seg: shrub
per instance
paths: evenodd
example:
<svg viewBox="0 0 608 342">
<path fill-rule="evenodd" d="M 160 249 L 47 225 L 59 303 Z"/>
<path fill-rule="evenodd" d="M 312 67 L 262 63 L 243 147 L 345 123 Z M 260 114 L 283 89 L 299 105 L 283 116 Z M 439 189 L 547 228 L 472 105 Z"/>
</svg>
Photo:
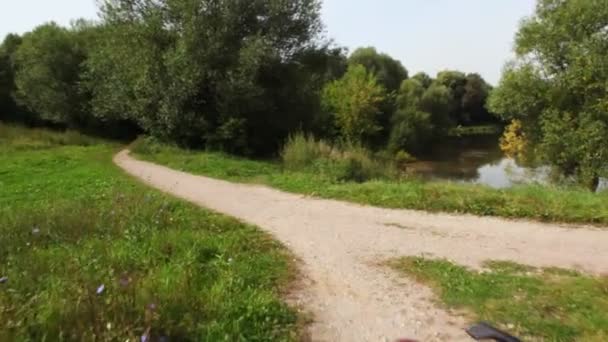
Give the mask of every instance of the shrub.
<svg viewBox="0 0 608 342">
<path fill-rule="evenodd" d="M 317 140 L 313 136 L 300 133 L 290 136 L 281 153 L 284 168 L 291 171 L 300 171 L 307 170 L 330 178 L 335 181 L 347 182 L 346 181 L 362 182 L 373 179 L 389 178 L 395 176 L 395 166 L 390 162 L 375 158 L 370 151 L 360 146 L 347 144 L 340 147 L 334 146 L 322 140 Z"/>
<path fill-rule="evenodd" d="M 303 133 L 298 133 L 290 136 L 282 150 L 281 155 L 284 167 L 290 170 L 300 170 L 311 166 L 316 161 L 320 159 L 331 159 L 333 154 L 335 154 L 332 146 L 321 140 L 317 140 L 311 135 L 307 135 Z"/>
<path fill-rule="evenodd" d="M 416 160 L 417 159 L 407 152 L 403 150 L 399 150 L 395 155 L 395 162 L 400 165 L 406 164 L 409 163 L 416 161 Z"/>
<path fill-rule="evenodd" d="M 141 136 L 130 145 L 130 150 L 135 153 L 145 155 L 160 153 L 162 151 L 167 148 L 167 145 L 162 143 L 158 138 L 151 136 Z"/>
</svg>

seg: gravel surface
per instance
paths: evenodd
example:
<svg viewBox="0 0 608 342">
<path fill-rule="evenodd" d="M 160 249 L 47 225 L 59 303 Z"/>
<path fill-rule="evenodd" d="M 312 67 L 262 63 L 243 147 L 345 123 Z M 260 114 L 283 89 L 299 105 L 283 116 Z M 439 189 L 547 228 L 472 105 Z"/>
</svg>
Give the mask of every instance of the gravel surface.
<svg viewBox="0 0 608 342">
<path fill-rule="evenodd" d="M 377 265 L 381 261 L 400 256 L 419 255 L 446 258 L 454 262 L 472 267 L 479 267 L 485 260 L 508 260 L 535 266 L 554 266 L 579 269 L 591 273 L 608 273 L 608 231 L 586 226 L 566 226 L 465 215 L 434 214 L 417 211 L 383 209 L 287 193 L 257 185 L 236 184 L 181 172 L 130 157 L 127 150 L 115 156 L 115 163 L 134 176 L 154 187 L 197 204 L 259 226 L 281 241 L 299 258 L 303 277 L 291 299 L 313 315 L 313 322 L 309 327 L 309 338 L 314 341 L 392 341 L 398 338 L 415 338 L 421 341 L 470 341 L 463 330 L 467 323 L 462 316 L 437 306 L 429 288 L 394 274 L 388 268 Z"/>
</svg>

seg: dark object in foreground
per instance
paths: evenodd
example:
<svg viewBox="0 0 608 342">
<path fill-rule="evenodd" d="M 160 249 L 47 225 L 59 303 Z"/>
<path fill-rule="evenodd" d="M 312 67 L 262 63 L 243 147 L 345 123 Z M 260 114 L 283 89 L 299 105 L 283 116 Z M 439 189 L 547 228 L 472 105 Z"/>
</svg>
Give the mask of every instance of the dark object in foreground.
<svg viewBox="0 0 608 342">
<path fill-rule="evenodd" d="M 469 335 L 476 340 L 492 340 L 500 342 L 521 342 L 519 339 L 495 328 L 485 322 L 481 322 L 470 327 L 466 330 Z"/>
</svg>

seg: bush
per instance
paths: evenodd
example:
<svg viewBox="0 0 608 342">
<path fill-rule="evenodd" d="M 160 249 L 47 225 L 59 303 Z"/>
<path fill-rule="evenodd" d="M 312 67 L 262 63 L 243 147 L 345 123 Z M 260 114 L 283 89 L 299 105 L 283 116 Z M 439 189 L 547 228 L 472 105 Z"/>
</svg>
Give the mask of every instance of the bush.
<svg viewBox="0 0 608 342">
<path fill-rule="evenodd" d="M 416 158 L 414 157 L 409 153 L 403 150 L 401 150 L 396 153 L 395 158 L 395 162 L 400 165 L 406 164 L 409 163 L 416 161 Z"/>
<path fill-rule="evenodd" d="M 291 171 L 299 171 L 308 170 L 325 176 L 337 181 L 345 182 L 347 181 L 362 182 L 373 179 L 392 178 L 395 174 L 395 166 L 390 162 L 375 158 L 369 150 L 357 145 L 345 145 L 341 147 L 334 146 L 322 140 L 317 140 L 312 136 L 299 133 L 289 138 L 281 153 L 284 168 Z"/>
<path fill-rule="evenodd" d="M 300 170 L 311 166 L 316 161 L 320 159 L 331 159 L 333 154 L 335 154 L 333 147 L 322 140 L 317 140 L 311 135 L 307 135 L 300 132 L 289 137 L 281 153 L 281 155 L 284 167 L 289 170 Z"/>
<path fill-rule="evenodd" d="M 146 155 L 159 153 L 168 148 L 176 148 L 176 146 L 167 144 L 163 142 L 157 138 L 153 136 L 139 136 L 128 148 L 133 152 L 139 154 Z"/>
</svg>

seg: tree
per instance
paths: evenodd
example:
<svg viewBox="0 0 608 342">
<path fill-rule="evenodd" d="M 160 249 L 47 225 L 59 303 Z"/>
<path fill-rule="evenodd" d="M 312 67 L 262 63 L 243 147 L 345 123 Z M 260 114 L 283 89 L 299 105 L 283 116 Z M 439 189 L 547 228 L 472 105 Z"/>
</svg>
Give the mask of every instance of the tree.
<svg viewBox="0 0 608 342">
<path fill-rule="evenodd" d="M 416 77 L 404 81 L 397 97 L 397 109 L 392 119 L 392 126 L 389 141 L 389 149 L 395 152 L 402 150 L 415 153 L 423 151 L 434 138 L 441 138 L 445 136 L 448 129 L 452 124 L 449 117 L 449 112 L 451 101 L 451 93 L 447 87 L 434 82 L 427 89 Z"/>
<path fill-rule="evenodd" d="M 433 80 L 429 75 L 423 72 L 420 72 L 411 77 L 414 79 L 420 82 L 421 85 L 425 88 L 427 88 L 432 84 Z"/>
<path fill-rule="evenodd" d="M 426 89 L 420 100 L 419 105 L 419 109 L 430 114 L 432 122 L 434 126 L 435 135 L 438 137 L 442 137 L 446 135 L 450 127 L 454 125 L 453 119 L 449 116 L 449 111 L 451 107 L 452 95 L 451 91 L 446 87 L 437 83 L 433 83 L 428 89 Z"/>
<path fill-rule="evenodd" d="M 18 109 L 13 97 L 14 92 L 16 91 L 14 79 L 15 75 L 14 66 L 14 55 L 22 41 L 20 36 L 13 34 L 8 34 L 0 46 L 0 119 L 5 119 L 14 118 Z"/>
<path fill-rule="evenodd" d="M 608 102 L 606 95 L 608 80 L 608 8 L 603 0 L 539 0 L 534 15 L 523 22 L 517 35 L 515 50 L 518 58 L 508 65 L 497 89 L 492 92 L 489 104 L 490 109 L 508 120 L 520 120 L 525 137 L 530 140 L 524 145 L 531 147 L 540 161 L 554 166 L 566 176 L 574 176 L 583 184 L 590 188 L 596 188 L 600 176 L 608 174 Z"/>
<path fill-rule="evenodd" d="M 465 91 L 461 100 L 461 107 L 463 114 L 460 116 L 467 118 L 469 123 L 474 124 L 493 122 L 496 122 L 496 116 L 490 114 L 485 106 L 491 88 L 479 74 L 471 73 L 466 75 Z"/>
<path fill-rule="evenodd" d="M 387 54 L 382 53 L 378 53 L 376 49 L 372 47 L 368 47 L 364 48 L 360 48 L 354 51 L 349 58 L 349 64 L 352 65 L 358 64 L 362 65 L 377 78 L 379 84 L 383 85 L 388 92 L 393 92 L 398 91 L 403 80 L 408 79 L 408 73 L 400 61 L 394 59 Z"/>
<path fill-rule="evenodd" d="M 463 125 L 470 123 L 470 119 L 462 110 L 462 100 L 466 90 L 465 88 L 467 83 L 466 76 L 463 72 L 450 70 L 446 70 L 438 73 L 435 82 L 436 83 L 445 87 L 451 91 L 451 98 L 449 112 L 450 117 L 455 123 Z"/>
<path fill-rule="evenodd" d="M 355 144 L 361 144 L 380 129 L 377 123 L 377 117 L 380 113 L 380 105 L 384 100 L 386 95 L 386 91 L 383 86 L 379 85 L 375 76 L 371 73 L 362 65 L 350 65 L 347 72 L 341 79 L 329 83 L 325 88 L 323 92 L 323 103 L 334 113 L 336 124 L 339 128 L 342 135 L 347 142 Z"/>
<path fill-rule="evenodd" d="M 75 36 L 70 30 L 60 27 L 54 23 L 49 23 L 38 27 L 33 31 L 24 35 L 22 42 L 14 56 L 14 63 L 16 67 L 15 80 L 18 100 L 45 120 L 53 122 L 76 126 L 80 125 L 84 119 L 84 99 L 79 89 L 81 65 L 85 58 L 85 51 L 76 43 Z"/>
<path fill-rule="evenodd" d="M 395 99 L 397 93 L 403 80 L 407 79 L 408 73 L 401 62 L 384 53 L 380 53 L 373 47 L 358 48 L 352 53 L 348 60 L 349 65 L 362 65 L 371 73 L 375 76 L 379 84 L 383 86 L 387 92 L 385 99 L 380 105 L 380 113 L 377 118 L 377 123 L 380 128 L 375 136 L 370 140 L 370 144 L 374 147 L 385 146 L 388 138 L 391 127 L 391 118 L 396 110 Z"/>
<path fill-rule="evenodd" d="M 241 153 L 261 153 L 274 151 L 291 131 L 311 124 L 315 115 L 311 98 L 318 98 L 320 86 L 316 74 L 324 75 L 325 71 L 303 63 L 312 50 L 330 53 L 330 49 L 316 46 L 321 27 L 319 0 L 263 0 L 241 1 L 189 0 L 107 0 L 102 3 L 102 15 L 105 25 L 105 33 L 99 43 L 99 47 L 90 58 L 86 79 L 93 97 L 93 112 L 100 117 L 125 116 L 137 121 L 143 128 L 156 136 L 190 146 L 203 146 Z"/>
</svg>

